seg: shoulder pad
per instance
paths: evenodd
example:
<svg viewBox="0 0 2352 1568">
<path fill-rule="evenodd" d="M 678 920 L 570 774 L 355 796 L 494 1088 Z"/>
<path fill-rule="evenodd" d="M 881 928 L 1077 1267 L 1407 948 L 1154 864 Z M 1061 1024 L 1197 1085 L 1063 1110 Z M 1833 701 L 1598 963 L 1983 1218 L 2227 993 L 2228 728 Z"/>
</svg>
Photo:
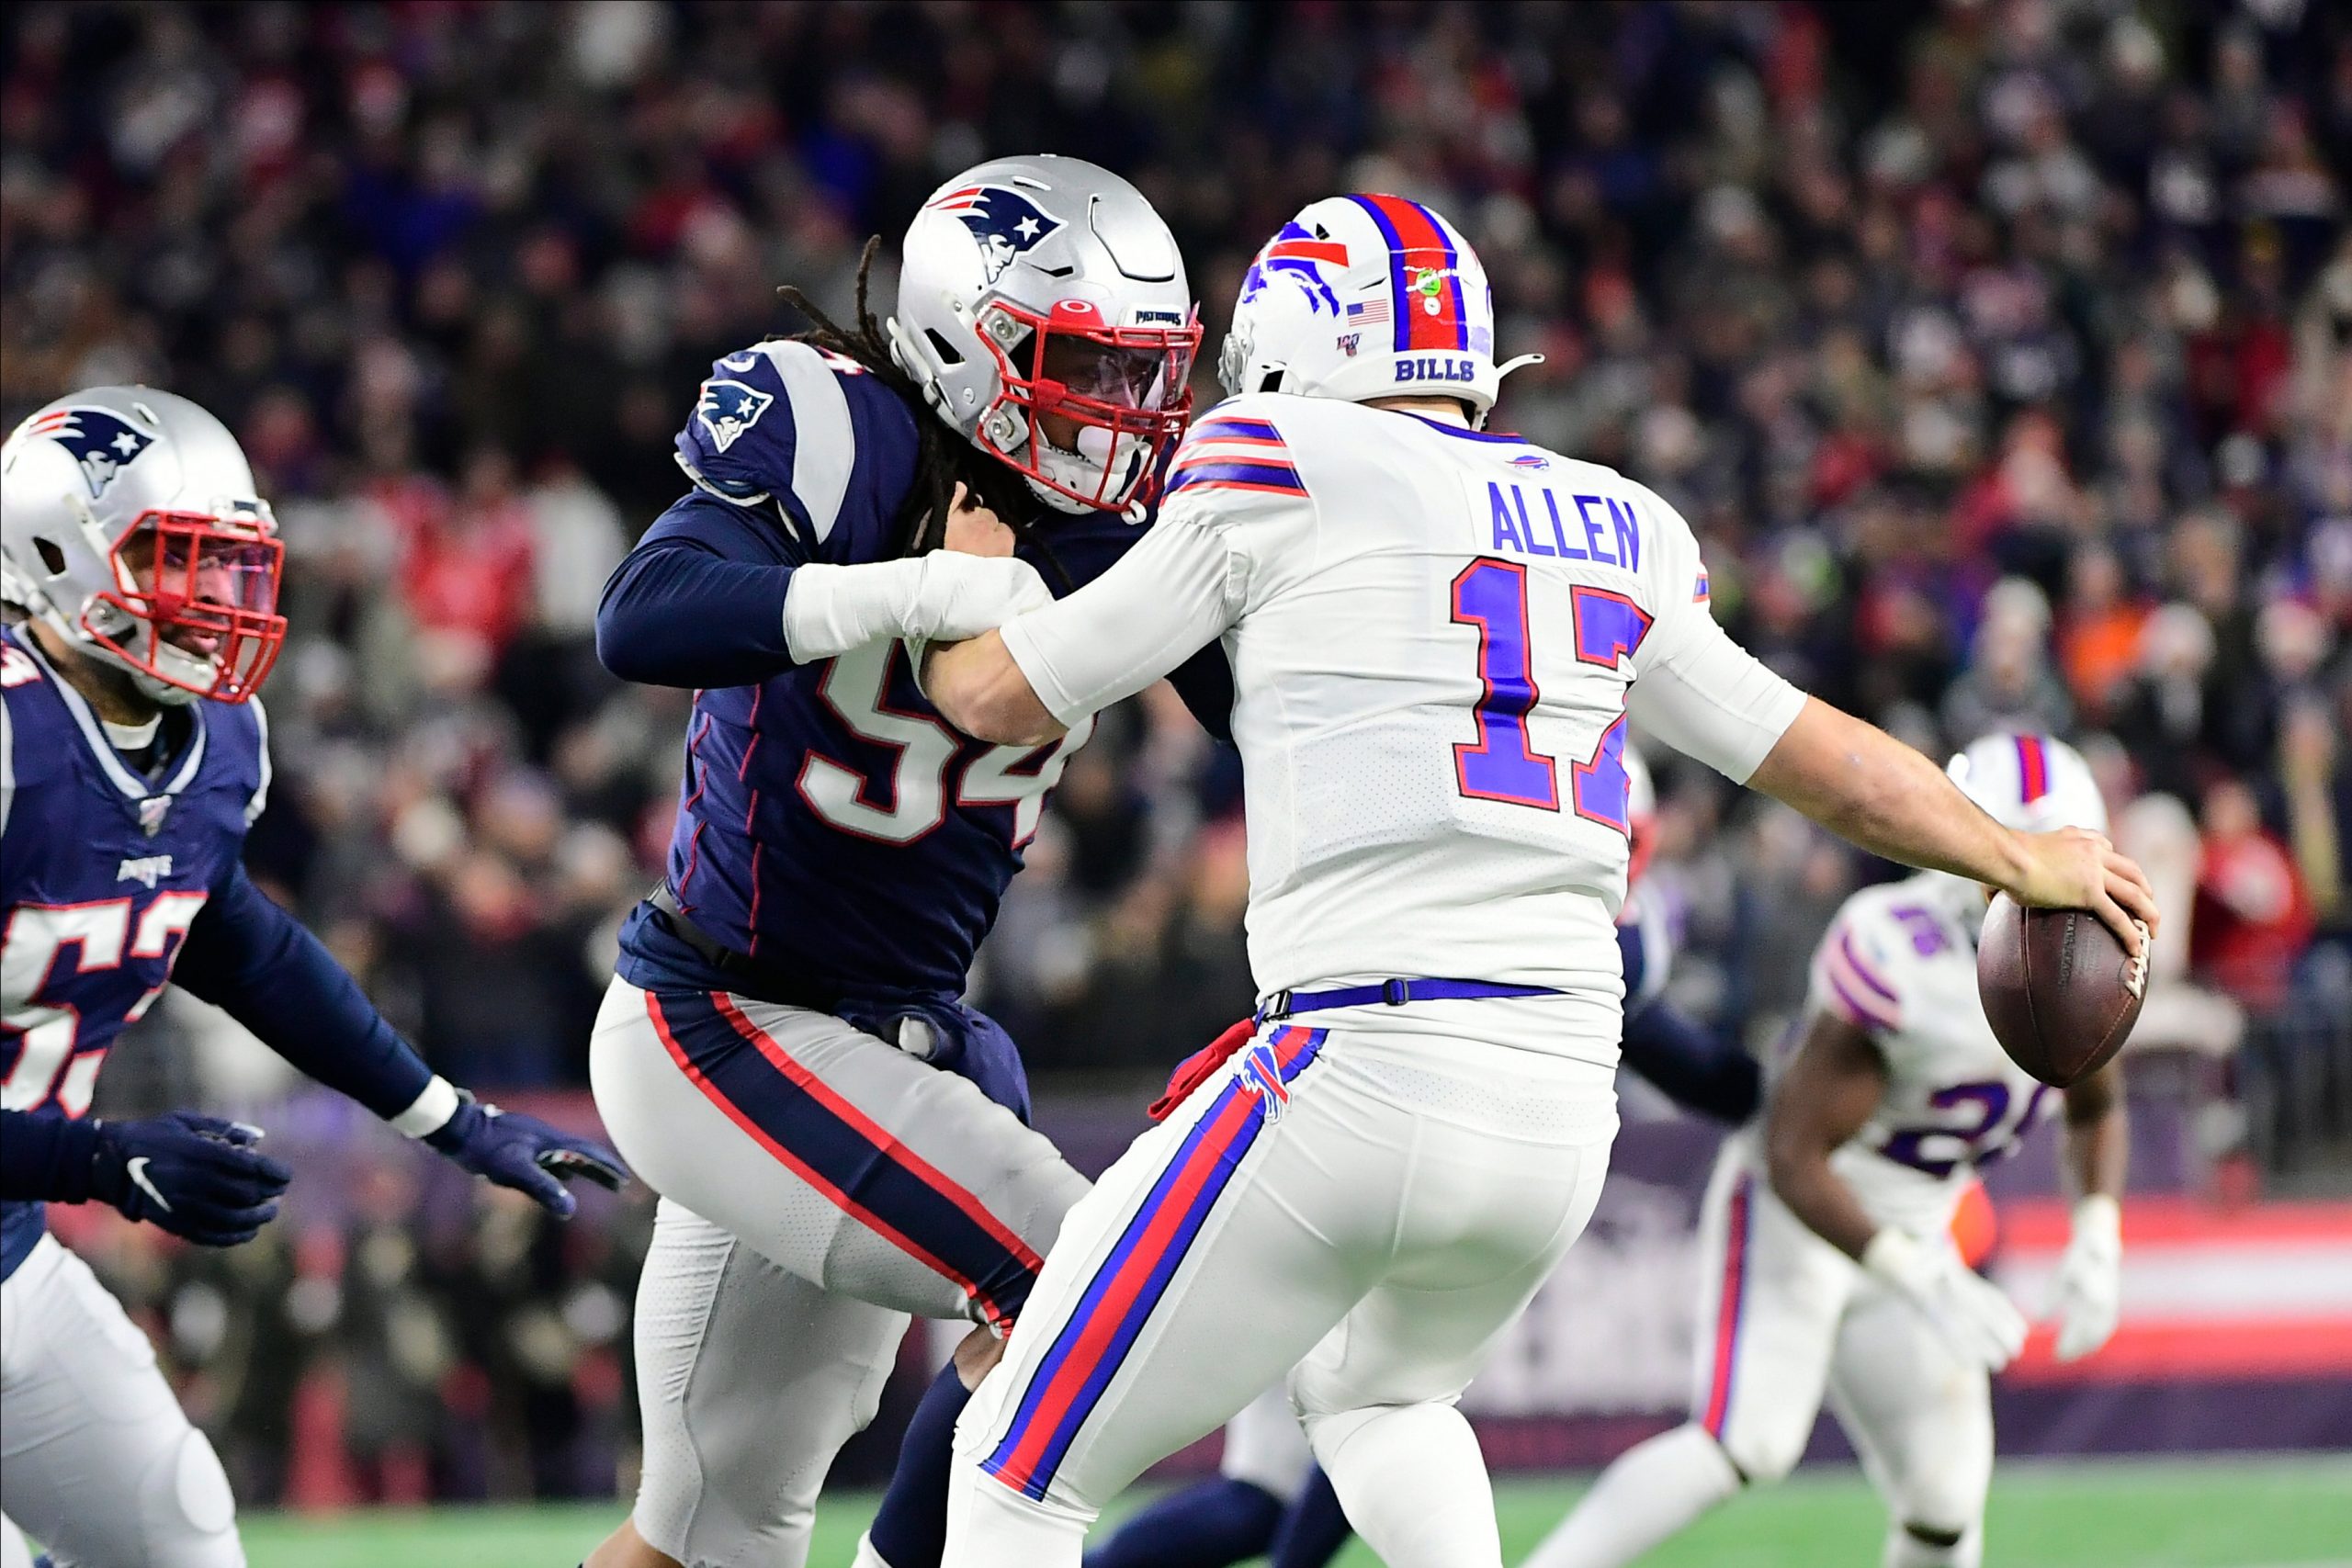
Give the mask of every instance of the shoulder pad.
<svg viewBox="0 0 2352 1568">
<path fill-rule="evenodd" d="M 860 413 L 871 417 L 874 405 L 869 397 L 853 398 L 843 383 L 854 378 L 872 379 L 862 367 L 801 342 L 766 341 L 718 359 L 698 390 L 696 404 L 675 441 L 677 460 L 696 486 L 728 502 L 749 507 L 775 502 L 814 547 L 829 537 L 842 512 L 857 458 Z"/>
<path fill-rule="evenodd" d="M 1164 493 L 1170 502 L 1193 495 L 1204 499 L 1212 495 L 1306 499 L 1308 495 L 1285 436 L 1273 417 L 1273 399 L 1256 394 L 1234 399 L 1215 407 L 1192 427 L 1178 448 L 1168 473 Z"/>
<path fill-rule="evenodd" d="M 1912 945 L 1891 906 L 1888 887 L 1871 887 L 1849 897 L 1831 923 L 1816 951 L 1813 967 L 1818 1001 L 1871 1032 L 1891 1032 L 1903 1027 L 1904 992 Z"/>
</svg>

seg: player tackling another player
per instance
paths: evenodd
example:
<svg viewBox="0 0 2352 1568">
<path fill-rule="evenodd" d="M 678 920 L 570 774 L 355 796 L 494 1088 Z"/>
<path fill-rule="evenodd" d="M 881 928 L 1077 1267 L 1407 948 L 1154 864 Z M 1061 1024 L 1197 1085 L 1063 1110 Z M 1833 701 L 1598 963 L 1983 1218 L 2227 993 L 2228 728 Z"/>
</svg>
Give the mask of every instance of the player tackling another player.
<svg viewBox="0 0 2352 1568">
<path fill-rule="evenodd" d="M 1628 834 L 1624 720 L 1880 853 L 2004 888 L 2026 905 L 2090 908 L 2134 950 L 2154 910 L 2143 876 L 2091 830 L 2026 834 L 1992 819 L 1917 752 L 1795 690 L 1730 642 L 1709 615 L 1705 574 L 1688 525 L 1659 496 L 1611 470 L 1476 428 L 1497 396 L 1491 298 L 1479 262 L 1450 224 L 1414 201 L 1363 195 L 1315 202 L 1270 242 L 1246 277 L 1219 366 L 1232 399 L 1203 418 L 1178 450 L 1158 525 L 1095 585 L 926 658 L 929 700 L 970 735 L 1041 746 L 1216 642 L 1233 663 L 1250 829 L 1250 950 L 1263 1000 L 1258 1034 L 1130 1150 L 1067 1216 L 1007 1349 L 961 1419 L 946 1560 L 956 1568 L 1075 1568 L 1088 1525 L 1146 1465 L 1213 1429 L 1288 1370 L 1290 1395 L 1351 1521 L 1391 1568 L 1478 1568 L 1501 1562 L 1489 1484 L 1457 1395 L 1589 1216 L 1608 1162 L 1623 985 L 1611 916 L 1623 897 Z"/>
<path fill-rule="evenodd" d="M 2054 1099 L 2003 1052 L 1978 1001 L 1975 951 L 1988 892 L 1973 881 L 1933 872 L 1856 893 L 1835 919 L 1813 962 L 1811 1001 L 1799 1048 L 1776 1084 L 1763 1122 L 1726 1142 L 1702 1212 L 1705 1291 L 1690 1422 L 1623 1454 L 1532 1558 L 1528 1568 L 1611 1568 L 1629 1562 L 1746 1484 L 1776 1482 L 1796 1463 L 1826 1395 L 1891 1511 L 1886 1568 L 1971 1568 L 1982 1559 L 1982 1517 L 1994 1456 L 1988 1380 L 2022 1348 L 2028 1325 L 2005 1293 L 1967 1269 L 1950 1240 L 1951 1215 L 1978 1166 L 2009 1154 Z M 2127 1144 L 2112 1066 L 2064 1092 L 2069 1174 L 2078 1193 L 2072 1240 L 2058 1274 L 2059 1359 L 2092 1352 L 2114 1331 L 2120 1302 L 2120 1197 Z M 2105 829 L 2107 813 L 2086 763 L 2064 743 L 2025 734 L 1983 739 L 1951 761 L 1951 777 L 1989 815 L 2017 830 Z"/>
<path fill-rule="evenodd" d="M 599 653 L 624 678 L 696 689 L 679 813 L 662 886 L 630 916 L 590 1055 L 603 1120 L 662 1202 L 639 1290 L 635 1333 L 646 1455 L 633 1517 L 590 1557 L 590 1568 L 795 1568 L 806 1559 L 818 1491 L 838 1449 L 871 1417 L 911 1314 L 975 1323 L 966 1358 L 926 1394 L 860 1562 L 923 1568 L 939 1559 L 953 1426 L 993 1337 L 1022 1312 L 1044 1253 L 1086 1183 L 1030 1126 L 1022 1062 L 1001 1028 L 960 1002 L 973 955 L 1084 724 L 1044 745 L 967 742 L 935 716 L 896 638 L 914 632 L 967 636 L 1052 597 L 1039 567 L 1062 584 L 1091 580 L 1136 543 L 1158 469 L 1183 427 L 1198 329 L 1173 237 L 1133 186 L 1089 163 L 1048 156 L 984 163 L 934 192 L 907 232 L 895 315 L 844 330 L 755 344 L 714 363 L 676 441 L 686 488 L 609 581 L 598 620 Z M 1178 685 L 1221 728 L 1230 689 L 1214 651 Z"/>
<path fill-rule="evenodd" d="M 276 607 L 282 550 L 243 452 L 220 422 L 187 400 L 148 388 L 105 387 L 74 393 L 37 411 L 0 446 L 0 554 L 7 599 L 31 616 L 0 637 L 0 1507 L 67 1563 L 99 1568 L 233 1568 L 243 1562 L 228 1482 L 209 1442 L 182 1414 L 146 1339 L 86 1267 L 46 1233 L 46 1203 L 99 1201 L 202 1246 L 245 1242 L 274 1216 L 292 1172 L 258 1150 L 258 1129 L 192 1111 L 128 1122 L 87 1118 L 100 1068 L 115 1039 L 174 982 L 222 1008 L 288 1060 L 463 1166 L 566 1215 L 574 1204 L 560 1178 L 623 1179 L 611 1152 L 475 1100 L 430 1071 L 319 942 L 247 880 L 239 856 L 271 781 L 266 724 L 256 697 L 286 631 Z M 0 1529 L 0 1551 L 23 1551 L 12 1530 Z"/>
</svg>

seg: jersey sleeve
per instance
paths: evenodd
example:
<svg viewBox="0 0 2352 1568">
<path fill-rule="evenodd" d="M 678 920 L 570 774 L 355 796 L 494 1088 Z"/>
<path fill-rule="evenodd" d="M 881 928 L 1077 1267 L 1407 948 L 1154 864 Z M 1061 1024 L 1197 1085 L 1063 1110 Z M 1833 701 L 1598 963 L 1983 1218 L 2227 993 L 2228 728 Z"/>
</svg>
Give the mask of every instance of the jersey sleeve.
<svg viewBox="0 0 2352 1568">
<path fill-rule="evenodd" d="M 1844 905 L 1817 946 L 1810 969 L 1809 1006 L 1831 1012 L 1883 1042 L 1901 1033 L 1905 1026 L 1904 984 L 1907 972 L 1901 946 L 1907 939 L 1867 891 Z"/>
<path fill-rule="evenodd" d="M 1653 524 L 1654 543 L 1647 569 L 1655 614 L 1652 627 L 1634 655 L 1634 677 L 1627 697 L 1628 710 L 1640 728 L 1743 784 L 1795 720 L 1806 695 L 1732 640 L 1712 617 L 1705 569 L 1686 520 L 1654 492 L 1643 491 L 1642 506 Z"/>
<path fill-rule="evenodd" d="M 1157 520 L 1145 536 L 1096 581 L 1056 604 L 1017 618 L 1002 629 L 1008 650 L 1047 710 L 1065 725 L 1123 698 L 1183 665 L 1232 625 L 1250 604 L 1253 564 L 1272 525 L 1313 518 L 1312 501 L 1283 433 L 1253 399 L 1239 399 L 1215 408 L 1188 432 L 1169 467 Z"/>
<path fill-rule="evenodd" d="M 754 683 L 793 667 L 782 616 L 792 570 L 808 558 L 801 542 L 754 513 L 696 491 L 671 506 L 622 561 L 604 588 L 595 622 L 597 655 L 611 673 L 629 682 L 690 688 L 721 688 Z"/>
<path fill-rule="evenodd" d="M 916 411 L 859 365 L 797 341 L 767 341 L 716 360 L 674 444 L 676 461 L 699 491 L 779 525 L 805 558 L 843 565 L 897 557 L 903 542 L 894 536 L 896 515 L 911 481 L 917 444 Z"/>
<path fill-rule="evenodd" d="M 1096 581 L 1053 604 L 1015 618 L 1001 630 L 1007 650 L 1043 705 L 1066 726 L 1145 688 L 1183 663 L 1228 627 L 1239 609 L 1239 566 L 1226 538 L 1195 519 L 1163 517 L 1139 544 Z"/>
</svg>

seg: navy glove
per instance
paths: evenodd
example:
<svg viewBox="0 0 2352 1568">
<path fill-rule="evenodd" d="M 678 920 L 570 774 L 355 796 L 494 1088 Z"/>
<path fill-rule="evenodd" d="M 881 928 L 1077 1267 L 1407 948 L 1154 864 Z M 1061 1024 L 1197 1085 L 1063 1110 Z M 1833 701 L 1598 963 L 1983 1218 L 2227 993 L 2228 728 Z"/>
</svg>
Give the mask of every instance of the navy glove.
<svg viewBox="0 0 2352 1568">
<path fill-rule="evenodd" d="M 537 1118 L 476 1101 L 469 1091 L 460 1090 L 461 1101 L 448 1122 L 423 1140 L 459 1166 L 495 1183 L 523 1192 L 559 1217 L 570 1218 L 577 1204 L 563 1180 L 577 1176 L 616 1190 L 629 1178 L 617 1154 L 600 1144 L 569 1135 Z"/>
<path fill-rule="evenodd" d="M 287 1167 L 258 1151 L 261 1130 L 225 1119 L 182 1111 L 142 1121 L 94 1122 L 96 1137 L 91 1166 L 91 1196 L 110 1204 L 133 1221 L 143 1221 L 200 1245 L 228 1247 L 250 1240 L 278 1213 L 277 1200 L 293 1175 Z"/>
</svg>

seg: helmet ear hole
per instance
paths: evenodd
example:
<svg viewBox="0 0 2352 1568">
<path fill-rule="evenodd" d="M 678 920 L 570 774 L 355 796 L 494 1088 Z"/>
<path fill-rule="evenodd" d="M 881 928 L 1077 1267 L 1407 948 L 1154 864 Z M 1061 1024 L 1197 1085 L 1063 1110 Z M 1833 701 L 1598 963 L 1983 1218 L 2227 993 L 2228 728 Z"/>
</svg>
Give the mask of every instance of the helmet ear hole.
<svg viewBox="0 0 2352 1568">
<path fill-rule="evenodd" d="M 964 356 L 945 336 L 934 328 L 925 328 L 924 333 L 926 340 L 942 365 L 948 366 L 957 366 L 964 363 Z"/>
<path fill-rule="evenodd" d="M 67 559 L 61 548 L 51 540 L 44 536 L 39 536 L 34 539 L 35 547 L 50 576 L 53 578 L 63 575 L 67 570 Z"/>
<path fill-rule="evenodd" d="M 1273 368 L 1268 370 L 1261 378 L 1255 390 L 1261 393 L 1269 393 L 1279 392 L 1283 376 L 1283 369 Z"/>
</svg>

